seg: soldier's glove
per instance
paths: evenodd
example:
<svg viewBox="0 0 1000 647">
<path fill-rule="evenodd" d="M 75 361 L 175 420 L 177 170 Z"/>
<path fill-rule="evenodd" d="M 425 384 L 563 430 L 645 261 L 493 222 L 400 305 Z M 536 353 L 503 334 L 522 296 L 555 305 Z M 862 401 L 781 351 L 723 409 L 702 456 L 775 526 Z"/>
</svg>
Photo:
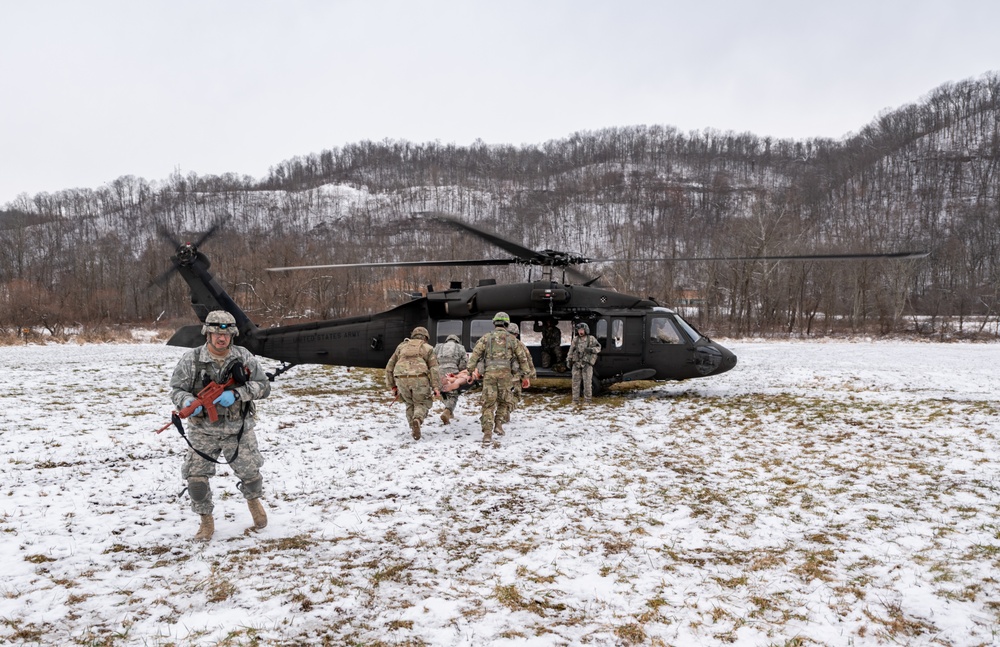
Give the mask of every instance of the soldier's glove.
<svg viewBox="0 0 1000 647">
<path fill-rule="evenodd" d="M 213 402 L 213 403 L 224 407 L 228 407 L 235 403 L 236 399 L 236 395 L 235 391 L 230 390 L 226 390 L 217 398 Z"/>
<path fill-rule="evenodd" d="M 198 406 L 191 415 L 192 417 L 200 415 L 203 411 L 203 406 Z M 194 402 L 194 398 L 188 398 L 184 401 L 182 409 L 187 408 L 190 404 Z"/>
</svg>

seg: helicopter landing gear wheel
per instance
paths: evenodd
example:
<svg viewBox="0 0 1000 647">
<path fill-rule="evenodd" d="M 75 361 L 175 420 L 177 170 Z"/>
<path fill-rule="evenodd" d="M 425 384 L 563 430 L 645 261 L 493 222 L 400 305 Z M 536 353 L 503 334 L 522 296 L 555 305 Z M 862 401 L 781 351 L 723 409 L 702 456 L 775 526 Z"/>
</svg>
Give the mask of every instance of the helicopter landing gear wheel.
<svg viewBox="0 0 1000 647">
<path fill-rule="evenodd" d="M 592 380 L 592 393 L 594 397 L 599 396 L 607 394 L 608 389 L 601 381 L 597 376 L 593 376 L 591 382 Z"/>
</svg>

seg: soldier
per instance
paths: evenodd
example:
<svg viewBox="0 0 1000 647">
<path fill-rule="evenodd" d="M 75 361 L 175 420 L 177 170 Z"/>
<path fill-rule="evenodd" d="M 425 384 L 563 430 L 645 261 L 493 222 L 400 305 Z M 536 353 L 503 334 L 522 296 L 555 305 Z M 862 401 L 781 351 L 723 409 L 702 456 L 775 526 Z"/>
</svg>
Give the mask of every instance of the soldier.
<svg viewBox="0 0 1000 647">
<path fill-rule="evenodd" d="M 386 366 L 385 375 L 387 387 L 406 403 L 406 416 L 414 440 L 421 439 L 421 426 L 432 404 L 432 397 L 440 397 L 441 384 L 438 369 L 438 361 L 433 348 L 428 342 L 429 334 L 426 328 L 419 326 L 413 329 L 411 336 L 399 344 Z"/>
<path fill-rule="evenodd" d="M 571 369 L 572 391 L 572 403 L 579 403 L 580 389 L 582 383 L 584 401 L 589 404 L 592 400 L 592 389 L 593 367 L 601 350 L 600 342 L 593 336 L 589 335 L 589 327 L 586 323 L 580 322 L 575 325 L 575 334 L 567 354 L 567 363 Z"/>
<path fill-rule="evenodd" d="M 200 526 L 194 537 L 195 541 L 208 541 L 214 534 L 213 500 L 209 480 L 214 474 L 221 454 L 240 481 L 237 486 L 245 498 L 256 530 L 267 526 L 266 513 L 260 501 L 263 489 L 263 478 L 259 470 L 264 461 L 259 451 L 254 431 L 255 401 L 270 395 L 270 383 L 254 355 L 243 347 L 232 345 L 238 331 L 234 315 L 221 309 L 207 314 L 202 330 L 207 339 L 206 344 L 186 352 L 175 367 L 170 382 L 172 403 L 180 410 L 194 401 L 197 393 L 212 381 L 223 385 L 232 375 L 237 383 L 214 400 L 219 415 L 217 422 L 211 422 L 200 406 L 189 419 L 188 440 L 190 445 L 180 474 L 186 481 L 192 510 L 200 515 Z"/>
<path fill-rule="evenodd" d="M 442 380 L 447 375 L 457 374 L 467 368 L 467 352 L 458 335 L 453 334 L 447 336 L 446 341 L 435 346 L 434 351 L 439 363 L 438 370 Z M 448 391 L 442 391 L 442 398 L 445 408 L 441 415 L 441 420 L 447 425 L 455 416 L 455 411 L 460 393 L 459 389 Z"/>
<path fill-rule="evenodd" d="M 468 360 L 468 365 L 475 368 L 472 374 L 474 378 L 483 377 L 481 426 L 483 433 L 482 446 L 491 446 L 494 431 L 499 436 L 504 435 L 503 422 L 509 417 L 509 412 L 513 405 L 512 382 L 515 378 L 520 380 L 522 388 L 530 386 L 527 369 L 529 362 L 522 344 L 506 331 L 506 327 L 510 322 L 509 316 L 503 312 L 498 312 L 493 319 L 494 330 L 479 339 Z M 519 367 L 520 375 L 514 376 L 512 372 L 512 360 L 516 360 Z M 479 361 L 483 361 L 484 369 L 482 373 L 478 370 Z"/>
<path fill-rule="evenodd" d="M 518 324 L 512 322 L 507 327 L 508 332 L 520 343 L 528 360 L 527 377 L 532 380 L 537 377 L 536 371 L 530 353 L 527 348 L 520 339 L 520 332 Z M 522 388 L 519 380 L 514 379 L 513 382 L 513 408 L 517 408 L 520 404 L 522 399 Z M 520 368 L 515 358 L 512 362 L 512 375 L 517 375 L 521 374 Z M 509 422 L 509 411 L 506 419 L 501 422 L 505 423 Z"/>
<path fill-rule="evenodd" d="M 549 319 L 540 324 L 536 322 L 534 328 L 535 332 L 541 332 L 541 364 L 543 368 L 551 368 L 555 370 L 560 364 L 562 360 L 561 349 L 561 330 L 559 329 L 555 320 Z"/>
</svg>

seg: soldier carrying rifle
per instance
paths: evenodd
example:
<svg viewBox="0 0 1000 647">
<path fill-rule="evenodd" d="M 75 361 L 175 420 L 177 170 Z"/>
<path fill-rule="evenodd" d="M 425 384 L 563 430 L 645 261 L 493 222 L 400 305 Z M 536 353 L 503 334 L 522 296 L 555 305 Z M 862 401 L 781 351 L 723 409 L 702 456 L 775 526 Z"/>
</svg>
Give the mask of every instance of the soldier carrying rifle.
<svg viewBox="0 0 1000 647">
<path fill-rule="evenodd" d="M 221 456 L 240 480 L 237 486 L 245 498 L 253 520 L 253 529 L 263 529 L 267 523 L 267 516 L 260 500 L 263 490 L 263 477 L 259 471 L 264 461 L 259 451 L 254 431 L 255 401 L 270 395 L 270 383 L 254 355 L 245 348 L 232 345 L 238 331 L 234 316 L 222 309 L 209 313 L 201 330 L 207 339 L 204 345 L 186 352 L 177 364 L 170 381 L 172 402 L 180 412 L 196 402 L 197 394 L 206 391 L 205 387 L 213 383 L 224 385 L 233 378 L 231 388 L 227 387 L 213 400 L 216 416 L 214 421 L 204 413 L 205 407 L 199 406 L 187 417 L 189 449 L 180 473 L 187 483 L 192 510 L 200 515 L 200 526 L 194 537 L 194 541 L 208 541 L 214 533 L 213 501 L 209 480 L 214 475 Z"/>
</svg>

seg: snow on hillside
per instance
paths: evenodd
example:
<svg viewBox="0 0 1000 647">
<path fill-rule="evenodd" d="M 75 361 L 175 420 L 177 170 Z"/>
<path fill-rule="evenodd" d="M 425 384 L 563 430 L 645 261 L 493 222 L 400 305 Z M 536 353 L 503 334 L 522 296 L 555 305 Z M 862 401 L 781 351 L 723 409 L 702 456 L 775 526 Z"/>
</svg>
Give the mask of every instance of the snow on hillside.
<svg viewBox="0 0 1000 647">
<path fill-rule="evenodd" d="M 741 364 L 719 378 L 612 394 L 588 409 L 571 408 L 566 391 L 531 391 L 499 448 L 481 449 L 472 393 L 465 396 L 453 425 L 429 424 L 422 442 L 410 441 L 400 408 L 378 387 L 377 372 L 302 366 L 281 377 L 259 409 L 269 526 L 257 534 L 246 532 L 250 517 L 227 469 L 215 479 L 217 533 L 211 544 L 193 545 L 197 517 L 189 511 L 178 474 L 185 446 L 174 430 L 152 433 L 168 421 L 167 379 L 182 350 L 154 344 L 0 347 L 5 388 L 0 414 L 2 452 L 0 642 L 36 644 L 171 645 L 315 644 L 506 645 L 758 645 L 995 644 L 1000 628 L 1000 473 L 997 462 L 1000 345 L 886 342 L 730 342 Z"/>
</svg>

